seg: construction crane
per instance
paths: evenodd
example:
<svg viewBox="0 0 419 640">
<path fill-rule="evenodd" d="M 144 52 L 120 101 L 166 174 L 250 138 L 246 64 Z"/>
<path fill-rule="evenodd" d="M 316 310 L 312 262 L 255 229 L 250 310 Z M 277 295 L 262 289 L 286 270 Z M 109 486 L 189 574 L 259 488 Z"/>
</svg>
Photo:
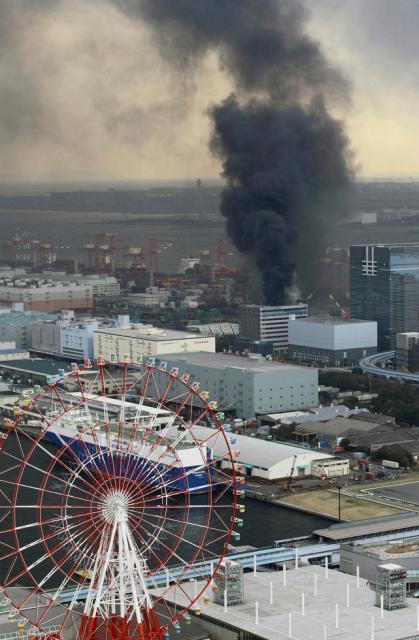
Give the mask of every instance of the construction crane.
<svg viewBox="0 0 419 640">
<path fill-rule="evenodd" d="M 291 485 L 293 477 L 297 459 L 297 455 L 294 455 L 292 464 L 289 476 L 286 479 L 284 483 L 284 489 L 289 492 L 291 489 Z"/>
<path fill-rule="evenodd" d="M 339 310 L 343 319 L 348 320 L 346 319 L 350 319 L 350 312 L 345 309 L 335 298 L 330 292 L 328 296 L 328 297 L 335 305 Z"/>
</svg>

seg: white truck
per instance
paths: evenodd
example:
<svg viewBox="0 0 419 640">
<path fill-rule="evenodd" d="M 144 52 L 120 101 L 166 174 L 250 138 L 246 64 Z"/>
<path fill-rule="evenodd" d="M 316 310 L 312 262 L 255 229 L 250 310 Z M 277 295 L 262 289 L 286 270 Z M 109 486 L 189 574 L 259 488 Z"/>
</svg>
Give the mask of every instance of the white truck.
<svg viewBox="0 0 419 640">
<path fill-rule="evenodd" d="M 399 463 L 395 461 L 386 460 L 382 460 L 382 466 L 386 468 L 397 469 L 399 468 Z"/>
</svg>

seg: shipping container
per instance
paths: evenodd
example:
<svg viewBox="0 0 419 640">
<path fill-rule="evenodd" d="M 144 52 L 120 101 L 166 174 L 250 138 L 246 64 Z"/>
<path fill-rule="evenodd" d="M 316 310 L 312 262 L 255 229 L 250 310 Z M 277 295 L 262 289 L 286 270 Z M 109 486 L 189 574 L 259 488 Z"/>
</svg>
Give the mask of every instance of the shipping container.
<svg viewBox="0 0 419 640">
<path fill-rule="evenodd" d="M 382 466 L 387 468 L 398 469 L 399 467 L 399 463 L 395 461 L 386 460 L 382 460 Z"/>
</svg>

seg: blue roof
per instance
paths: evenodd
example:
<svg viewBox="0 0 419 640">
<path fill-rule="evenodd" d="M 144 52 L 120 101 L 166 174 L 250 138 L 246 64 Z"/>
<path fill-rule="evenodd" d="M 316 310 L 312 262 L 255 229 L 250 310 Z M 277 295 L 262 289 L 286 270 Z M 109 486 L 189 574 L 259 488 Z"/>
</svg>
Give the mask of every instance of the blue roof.
<svg viewBox="0 0 419 640">
<path fill-rule="evenodd" d="M 0 349 L 0 355 L 14 354 L 21 353 L 26 353 L 28 352 L 24 349 L 16 348 L 10 348 L 8 349 Z"/>
</svg>

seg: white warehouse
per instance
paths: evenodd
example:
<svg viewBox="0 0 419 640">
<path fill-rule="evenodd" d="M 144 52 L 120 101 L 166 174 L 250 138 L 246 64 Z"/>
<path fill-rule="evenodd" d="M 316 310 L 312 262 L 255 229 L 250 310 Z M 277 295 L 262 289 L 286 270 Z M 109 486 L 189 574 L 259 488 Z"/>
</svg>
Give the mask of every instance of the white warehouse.
<svg viewBox="0 0 419 640">
<path fill-rule="evenodd" d="M 310 317 L 297 320 L 289 319 L 289 335 L 288 356 L 300 362 L 310 362 L 320 365 L 338 365 L 356 362 L 365 357 L 377 352 L 377 321 L 347 320 L 333 317 L 321 318 Z"/>
<path fill-rule="evenodd" d="M 289 477 L 292 472 L 292 477 L 301 477 L 310 475 L 334 477 L 349 474 L 349 459 L 337 458 L 328 454 L 302 447 L 234 434 L 225 434 L 234 455 L 234 462 L 236 471 L 241 474 L 272 480 Z M 219 467 L 226 469 L 231 469 L 231 462 L 226 459 L 227 447 L 226 442 L 222 436 L 211 437 L 215 430 L 208 427 L 199 426 L 194 428 L 194 436 L 199 440 L 207 440 L 213 451 L 214 458 L 220 458 Z"/>
<path fill-rule="evenodd" d="M 100 353 L 106 361 L 122 361 L 127 354 L 131 362 L 137 362 L 142 355 L 151 356 L 162 356 L 174 352 L 190 352 L 201 351 L 215 353 L 215 336 L 202 336 L 185 332 L 142 325 L 134 328 L 100 328 L 94 332 L 93 350 L 96 358 Z"/>
<path fill-rule="evenodd" d="M 188 354 L 176 353 L 168 354 L 164 359 L 173 367 L 178 367 L 182 373 L 189 373 L 192 379 L 200 382 L 201 388 L 208 391 L 211 400 L 216 400 L 221 411 L 235 411 L 236 415 L 245 418 L 252 418 L 256 415 L 269 413 L 275 411 L 286 411 L 314 407 L 318 406 L 318 370 L 313 367 L 303 367 L 270 361 L 256 356 L 244 357 L 221 353 L 207 353 L 197 352 Z"/>
</svg>

